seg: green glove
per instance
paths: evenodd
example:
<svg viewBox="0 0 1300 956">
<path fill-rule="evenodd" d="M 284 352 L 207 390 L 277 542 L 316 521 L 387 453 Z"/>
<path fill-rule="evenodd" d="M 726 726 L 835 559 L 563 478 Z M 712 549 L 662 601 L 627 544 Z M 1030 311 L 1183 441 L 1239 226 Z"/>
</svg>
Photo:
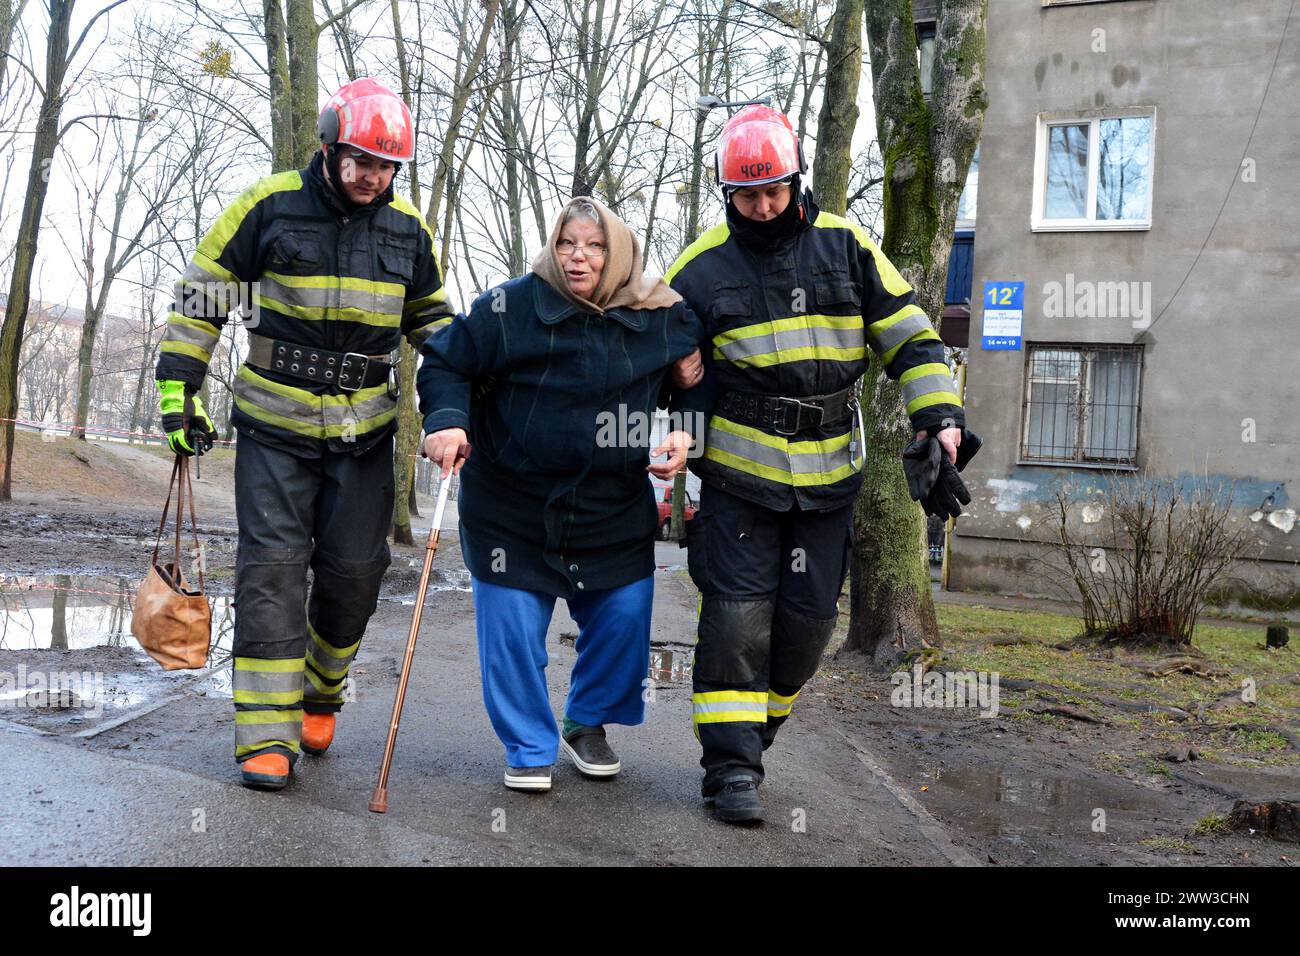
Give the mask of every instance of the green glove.
<svg viewBox="0 0 1300 956">
<path fill-rule="evenodd" d="M 202 454 L 213 447 L 216 434 L 213 424 L 198 396 L 187 390 L 184 382 L 173 380 L 161 380 L 156 383 L 161 396 L 160 403 L 163 430 L 167 433 L 168 445 L 174 453 L 186 455 Z"/>
</svg>

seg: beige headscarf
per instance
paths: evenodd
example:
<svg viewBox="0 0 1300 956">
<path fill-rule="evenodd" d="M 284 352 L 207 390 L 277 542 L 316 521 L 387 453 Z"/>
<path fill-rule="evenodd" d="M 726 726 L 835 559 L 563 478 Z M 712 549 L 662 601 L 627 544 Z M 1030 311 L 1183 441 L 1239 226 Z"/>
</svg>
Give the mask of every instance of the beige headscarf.
<svg viewBox="0 0 1300 956">
<path fill-rule="evenodd" d="M 546 247 L 541 250 L 532 265 L 533 272 L 550 284 L 559 294 L 585 311 L 603 312 L 618 307 L 637 309 L 653 309 L 669 307 L 683 298 L 659 278 L 643 275 L 643 260 L 638 238 L 624 222 L 600 202 L 590 197 L 574 197 L 562 209 L 556 219 Z M 580 203 L 590 203 L 598 212 L 607 250 L 600 280 L 590 301 L 571 292 L 556 246 L 569 209 Z"/>
</svg>

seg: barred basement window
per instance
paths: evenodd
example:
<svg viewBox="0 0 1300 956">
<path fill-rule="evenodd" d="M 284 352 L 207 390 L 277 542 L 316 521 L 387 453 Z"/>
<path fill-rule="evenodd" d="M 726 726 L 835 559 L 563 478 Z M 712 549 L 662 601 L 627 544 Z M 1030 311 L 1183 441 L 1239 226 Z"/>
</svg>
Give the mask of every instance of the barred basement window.
<svg viewBox="0 0 1300 956">
<path fill-rule="evenodd" d="M 1028 345 L 1027 353 L 1021 458 L 1025 461 L 1136 467 L 1141 374 L 1143 354 L 1140 346 Z"/>
</svg>

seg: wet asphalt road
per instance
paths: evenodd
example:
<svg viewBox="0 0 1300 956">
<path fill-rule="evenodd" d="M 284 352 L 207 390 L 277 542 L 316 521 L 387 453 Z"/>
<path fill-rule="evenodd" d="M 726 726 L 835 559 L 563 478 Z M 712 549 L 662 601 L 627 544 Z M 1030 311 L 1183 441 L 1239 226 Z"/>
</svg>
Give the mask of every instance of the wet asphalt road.
<svg viewBox="0 0 1300 956">
<path fill-rule="evenodd" d="M 811 684 L 767 759 L 766 826 L 740 830 L 714 821 L 699 802 L 698 746 L 690 730 L 690 681 L 659 681 L 643 726 L 610 728 L 610 741 L 622 758 L 623 772 L 611 782 L 586 781 L 561 754 L 549 794 L 511 793 L 500 782 L 505 758 L 481 703 L 470 594 L 452 590 L 429 595 L 389 785 L 390 811 L 381 817 L 368 811 L 412 608 L 393 594 L 380 603 L 354 669 L 356 699 L 343 710 L 335 743 L 324 757 L 301 757 L 289 787 L 276 795 L 250 791 L 237 784 L 230 700 L 190 693 L 160 709 L 86 741 L 0 731 L 0 797 L 7 840 L 0 842 L 0 864 L 638 864 L 647 865 L 932 864 L 972 862 L 933 821 L 915 813 L 872 765 L 869 741 L 846 739 Z M 658 571 L 652 642 L 681 646 L 693 643 L 695 592 L 680 570 Z M 552 701 L 559 716 L 576 651 L 559 637 L 577 630 L 560 602 L 548 636 Z M 461 566 L 455 539 L 447 539 L 436 563 L 451 570 Z M 659 564 L 679 565 L 685 552 L 660 544 Z M 394 567 L 422 557 L 422 549 L 406 549 Z"/>
</svg>

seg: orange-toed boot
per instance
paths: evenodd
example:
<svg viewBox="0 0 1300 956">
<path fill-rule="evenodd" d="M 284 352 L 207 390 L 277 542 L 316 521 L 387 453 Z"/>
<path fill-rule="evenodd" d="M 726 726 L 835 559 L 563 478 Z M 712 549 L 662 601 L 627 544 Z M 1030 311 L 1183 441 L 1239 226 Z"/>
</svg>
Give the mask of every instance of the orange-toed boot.
<svg viewBox="0 0 1300 956">
<path fill-rule="evenodd" d="M 335 730 L 336 714 L 332 712 L 326 713 L 318 713 L 304 712 L 301 733 L 301 747 L 304 752 L 313 755 L 321 755 L 328 749 L 332 742 Z"/>
<path fill-rule="evenodd" d="M 285 755 L 273 752 L 258 755 L 245 761 L 240 764 L 243 785 L 250 788 L 268 790 L 278 790 L 283 788 L 289 780 L 290 768 L 289 760 Z"/>
</svg>

